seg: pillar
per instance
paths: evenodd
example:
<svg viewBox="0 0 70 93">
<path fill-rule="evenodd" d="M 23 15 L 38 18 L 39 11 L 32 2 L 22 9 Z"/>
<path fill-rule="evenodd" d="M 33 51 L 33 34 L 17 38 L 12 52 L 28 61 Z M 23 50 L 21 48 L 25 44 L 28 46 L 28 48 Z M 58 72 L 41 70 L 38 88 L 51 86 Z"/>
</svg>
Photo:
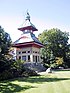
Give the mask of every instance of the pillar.
<svg viewBox="0 0 70 93">
<path fill-rule="evenodd" d="M 30 61 L 33 62 L 33 54 L 31 54 L 30 57 Z"/>
</svg>

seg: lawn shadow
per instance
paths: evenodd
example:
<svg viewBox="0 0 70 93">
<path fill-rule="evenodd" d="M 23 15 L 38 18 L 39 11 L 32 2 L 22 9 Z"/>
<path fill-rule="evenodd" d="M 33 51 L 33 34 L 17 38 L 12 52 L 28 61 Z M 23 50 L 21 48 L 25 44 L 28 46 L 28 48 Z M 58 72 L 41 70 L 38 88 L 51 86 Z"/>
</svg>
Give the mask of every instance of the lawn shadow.
<svg viewBox="0 0 70 93">
<path fill-rule="evenodd" d="M 11 82 L 7 83 L 0 83 L 0 93 L 14 93 L 19 92 L 23 90 L 24 91 L 31 88 L 34 88 L 34 86 L 26 85 L 22 86 L 22 87 L 16 84 L 10 83 Z"/>
<path fill-rule="evenodd" d="M 49 77 L 43 77 L 39 76 L 35 77 L 36 76 L 25 79 L 21 78 L 17 80 L 19 81 L 22 81 L 32 83 L 38 83 L 38 84 L 46 82 L 56 82 L 66 80 L 70 80 L 70 78 L 63 78 L 51 77 L 53 78 Z"/>
<path fill-rule="evenodd" d="M 22 82 L 20 81 L 25 82 L 31 83 L 34 84 L 32 83 L 41 84 L 47 82 L 57 82 L 65 80 L 63 81 L 68 80 L 70 80 L 70 78 L 60 78 L 54 77 L 40 76 L 32 76 L 34 77 L 22 78 L 18 78 L 11 80 L 7 81 L 3 82 L 5 81 L 0 82 L 0 93 L 15 93 L 23 91 L 23 92 L 28 89 L 33 88 L 37 88 L 31 85 L 25 85 L 21 87 L 20 85 L 14 84 L 10 81 L 18 80 L 16 81 L 20 82 Z"/>
</svg>

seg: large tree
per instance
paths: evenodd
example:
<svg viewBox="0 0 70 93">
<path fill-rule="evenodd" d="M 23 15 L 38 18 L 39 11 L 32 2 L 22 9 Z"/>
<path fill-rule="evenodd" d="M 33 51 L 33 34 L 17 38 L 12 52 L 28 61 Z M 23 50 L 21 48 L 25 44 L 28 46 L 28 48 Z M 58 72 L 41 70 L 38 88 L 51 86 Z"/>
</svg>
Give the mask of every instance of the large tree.
<svg viewBox="0 0 70 93">
<path fill-rule="evenodd" d="M 51 59 L 51 55 L 53 54 L 53 56 L 52 60 L 58 57 L 60 58 L 64 58 L 63 59 L 64 64 L 66 64 L 67 58 L 67 54 L 69 50 L 69 46 L 68 42 L 69 38 L 69 33 L 65 32 L 63 32 L 59 29 L 57 29 L 53 28 L 53 29 L 43 31 L 43 33 L 39 34 L 38 38 L 39 38 L 40 41 L 44 44 L 44 48 L 42 48 L 41 52 L 43 60 L 44 61 L 51 63 L 49 62 L 51 61 L 47 61 Z"/>
<path fill-rule="evenodd" d="M 10 47 L 11 47 L 11 41 L 12 43 L 10 36 L 7 32 L 5 32 L 3 28 L 0 26 L 0 59 L 4 58 L 7 54 L 8 55 Z"/>
<path fill-rule="evenodd" d="M 9 52 L 11 45 L 11 40 L 10 35 L 6 32 L 4 30 L 0 25 L 0 71 L 2 72 L 5 68 L 6 67 L 7 68 L 8 63 L 9 65 L 9 61 L 7 61 L 11 58 L 7 56 L 9 56 Z M 9 66 L 8 65 L 8 67 L 9 67 Z"/>
</svg>

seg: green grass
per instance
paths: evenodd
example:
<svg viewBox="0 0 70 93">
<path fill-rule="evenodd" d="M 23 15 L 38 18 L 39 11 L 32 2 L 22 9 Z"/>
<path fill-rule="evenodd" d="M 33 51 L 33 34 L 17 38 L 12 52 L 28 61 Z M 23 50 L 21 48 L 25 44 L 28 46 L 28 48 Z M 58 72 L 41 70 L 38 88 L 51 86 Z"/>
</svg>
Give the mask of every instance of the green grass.
<svg viewBox="0 0 70 93">
<path fill-rule="evenodd" d="M 47 74 L 48 73 L 41 73 L 41 76 L 37 76 L 26 78 L 19 78 L 17 79 L 4 81 L 0 82 L 0 93 L 70 93 L 70 71 L 55 71 L 55 72 Z"/>
</svg>

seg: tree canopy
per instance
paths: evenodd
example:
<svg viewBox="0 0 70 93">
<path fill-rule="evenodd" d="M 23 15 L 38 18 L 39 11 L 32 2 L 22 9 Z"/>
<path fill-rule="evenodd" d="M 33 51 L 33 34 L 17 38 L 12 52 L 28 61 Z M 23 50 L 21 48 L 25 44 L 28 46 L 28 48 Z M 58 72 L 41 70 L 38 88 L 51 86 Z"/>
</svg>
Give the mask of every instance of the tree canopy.
<svg viewBox="0 0 70 93">
<path fill-rule="evenodd" d="M 69 37 L 69 33 L 67 32 L 63 32 L 59 29 L 57 29 L 53 28 L 53 29 L 43 31 L 43 33 L 39 34 L 38 38 L 39 38 L 40 41 L 44 44 L 44 48 L 41 49 L 41 54 L 44 61 L 46 61 L 50 59 L 51 55 L 51 51 L 52 51 L 53 57 L 54 58 L 58 57 L 63 58 L 63 63 L 64 61 L 66 64 L 67 59 L 67 55 L 70 49 L 69 50 L 70 45 L 68 43 Z"/>
<path fill-rule="evenodd" d="M 5 58 L 5 55 L 7 55 L 11 46 L 11 41 L 12 43 L 10 36 L 7 32 L 5 32 L 3 28 L 0 26 L 0 58 L 1 60 L 4 56 Z"/>
<path fill-rule="evenodd" d="M 4 71 L 2 70 L 9 69 L 7 68 L 11 66 L 10 65 L 9 61 L 10 57 L 8 59 L 9 54 L 9 50 L 11 46 L 11 41 L 12 43 L 10 36 L 7 32 L 5 32 L 3 28 L 0 26 L 0 72 Z"/>
</svg>

